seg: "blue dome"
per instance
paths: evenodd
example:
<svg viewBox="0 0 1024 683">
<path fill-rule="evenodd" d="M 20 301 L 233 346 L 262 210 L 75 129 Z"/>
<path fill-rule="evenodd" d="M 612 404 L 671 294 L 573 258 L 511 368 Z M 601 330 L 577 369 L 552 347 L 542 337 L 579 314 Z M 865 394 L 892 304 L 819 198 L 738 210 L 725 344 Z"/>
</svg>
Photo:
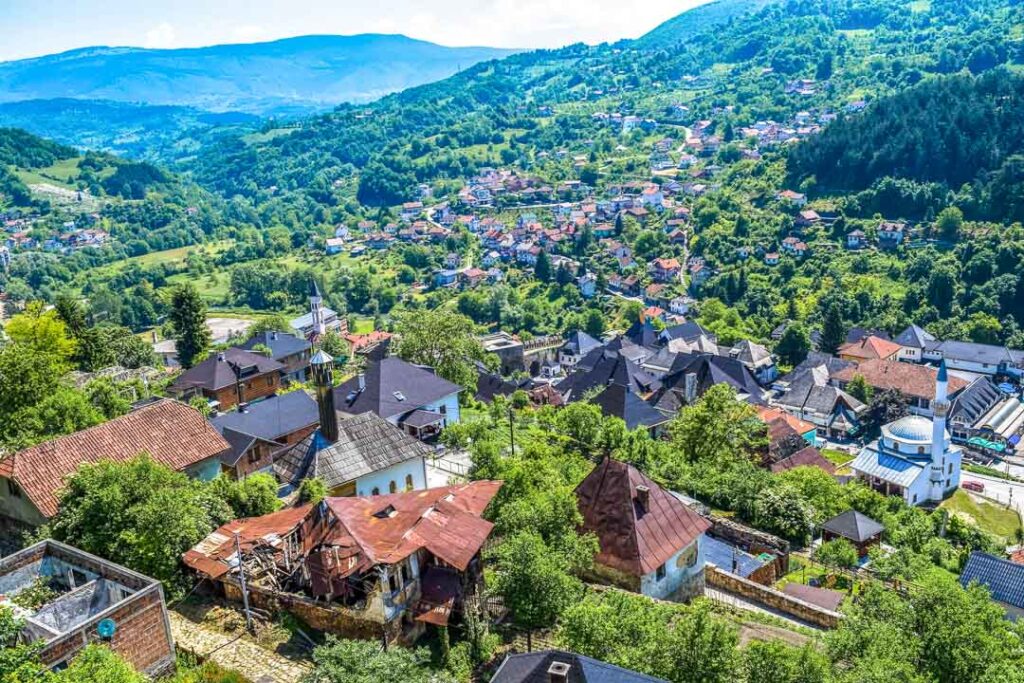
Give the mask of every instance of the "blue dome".
<svg viewBox="0 0 1024 683">
<path fill-rule="evenodd" d="M 899 419 L 883 428 L 893 438 L 900 441 L 909 442 L 931 442 L 933 425 L 931 420 L 920 416 L 910 415 Z"/>
</svg>

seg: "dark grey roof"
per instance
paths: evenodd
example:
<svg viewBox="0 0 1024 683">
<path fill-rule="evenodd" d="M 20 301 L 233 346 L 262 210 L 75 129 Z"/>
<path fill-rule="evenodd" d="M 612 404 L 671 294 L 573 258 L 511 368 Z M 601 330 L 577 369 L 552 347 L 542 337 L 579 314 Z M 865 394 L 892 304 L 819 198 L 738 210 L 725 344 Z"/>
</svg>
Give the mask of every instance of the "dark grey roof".
<svg viewBox="0 0 1024 683">
<path fill-rule="evenodd" d="M 549 683 L 548 670 L 555 662 L 569 664 L 568 683 L 668 683 L 661 679 L 625 669 L 584 656 L 564 651 L 549 650 L 529 653 L 508 655 L 492 679 L 490 683 Z"/>
<path fill-rule="evenodd" d="M 848 332 L 846 336 L 846 344 L 856 343 L 868 337 L 873 336 L 887 340 L 891 340 L 891 336 L 886 331 L 882 330 L 864 328 L 856 327 L 852 327 Z"/>
<path fill-rule="evenodd" d="M 823 529 L 857 543 L 863 543 L 879 535 L 884 531 L 884 527 L 879 523 L 855 510 L 849 510 L 823 523 Z"/>
<path fill-rule="evenodd" d="M 284 370 L 285 366 L 273 359 L 238 348 L 228 348 L 222 352 L 214 354 L 202 362 L 186 371 L 176 379 L 172 386 L 172 390 L 183 391 L 192 388 L 200 388 L 212 391 L 235 385 L 239 374 L 243 379 Z"/>
<path fill-rule="evenodd" d="M 613 383 L 592 398 L 591 402 L 599 406 L 604 415 L 618 417 L 624 420 L 628 429 L 632 430 L 641 427 L 649 428 L 667 422 L 671 419 L 671 415 L 663 413 L 650 405 L 624 385 Z"/>
<path fill-rule="evenodd" d="M 489 372 L 482 363 L 477 363 L 477 383 L 475 397 L 478 401 L 491 403 L 496 396 L 509 396 L 519 389 L 529 391 L 537 386 L 531 377 L 516 381 L 505 379 L 501 375 Z"/>
<path fill-rule="evenodd" d="M 277 441 L 303 428 L 315 425 L 320 421 L 316 402 L 303 391 L 294 391 L 249 404 L 244 412 L 232 411 L 210 419 L 211 424 L 222 434 L 229 430 L 272 441 Z"/>
<path fill-rule="evenodd" d="M 930 351 L 938 352 L 946 359 L 987 364 L 994 367 L 1002 363 L 1012 362 L 1014 360 L 1007 347 L 952 340 L 937 342 L 929 342 L 926 348 Z"/>
<path fill-rule="evenodd" d="M 972 426 L 1005 397 L 989 377 L 981 377 L 972 382 L 953 399 L 949 414 L 949 420 L 970 426 Z"/>
<path fill-rule="evenodd" d="M 230 449 L 221 454 L 220 458 L 222 463 L 230 467 L 234 467 L 242 456 L 255 444 L 262 441 L 267 443 L 273 448 L 280 448 L 282 444 L 253 436 L 253 435 L 235 431 L 229 428 L 225 428 L 221 433 L 224 438 L 230 445 Z"/>
<path fill-rule="evenodd" d="M 264 345 L 270 349 L 272 358 L 279 361 L 285 358 L 298 354 L 311 348 L 311 343 L 290 333 L 273 331 L 268 331 L 255 335 L 239 347 L 250 352 L 256 345 Z"/>
<path fill-rule="evenodd" d="M 653 325 L 649 319 L 642 322 L 637 321 L 626 331 L 625 337 L 635 344 L 646 347 L 655 347 L 659 342 L 660 333 Z"/>
<path fill-rule="evenodd" d="M 339 419 L 337 441 L 329 444 L 318 430 L 278 456 L 274 464 L 275 472 L 281 481 L 297 485 L 303 478 L 321 477 L 330 490 L 366 475 L 412 459 L 424 457 L 431 453 L 430 448 L 371 411 L 351 417 Z"/>
<path fill-rule="evenodd" d="M 601 342 L 583 331 L 576 331 L 571 333 L 566 341 L 562 346 L 561 349 L 574 355 L 584 355 L 601 346 Z"/>
<path fill-rule="evenodd" d="M 394 357 L 390 357 L 368 365 L 365 371 L 365 389 L 359 390 L 359 377 L 352 378 L 335 388 L 335 404 L 340 411 L 351 414 L 356 414 L 371 411 L 386 419 L 402 415 L 461 391 L 462 387 L 438 376 L 428 370 Z"/>
<path fill-rule="evenodd" d="M 713 385 L 723 383 L 730 385 L 739 394 L 746 394 L 750 403 L 763 404 L 762 389 L 749 369 L 738 359 L 708 354 L 698 354 L 678 353 L 662 382 L 662 386 L 651 400 L 652 405 L 664 412 L 674 413 L 686 405 L 686 376 L 692 374 L 695 378 L 695 398 L 699 398 Z"/>
<path fill-rule="evenodd" d="M 661 339 L 666 342 L 677 339 L 681 339 L 690 343 L 703 335 L 714 340 L 715 336 L 694 321 L 687 321 L 687 322 L 665 328 L 660 334 Z"/>
<path fill-rule="evenodd" d="M 554 386 L 560 393 L 568 396 L 569 400 L 580 400 L 583 395 L 592 389 L 599 387 L 605 387 L 612 383 L 622 384 L 637 394 L 645 395 L 658 390 L 662 385 L 635 362 L 629 359 L 609 345 L 595 350 L 589 354 L 578 365 L 575 371 Z"/>
<path fill-rule="evenodd" d="M 925 330 L 917 325 L 910 325 L 897 336 L 894 341 L 904 347 L 913 348 L 924 349 L 928 342 L 933 342 L 936 338 Z"/>
<path fill-rule="evenodd" d="M 824 367 L 824 376 L 830 376 L 848 367 L 852 367 L 858 365 L 854 362 L 841 359 L 819 351 L 811 351 L 805 359 L 791 370 L 792 371 L 779 378 L 776 382 L 792 382 L 799 377 L 813 369 Z"/>
<path fill-rule="evenodd" d="M 976 582 L 988 588 L 994 600 L 1024 609 L 1024 565 L 1019 564 L 974 550 L 970 556 L 961 574 L 960 581 L 964 587 Z"/>
</svg>

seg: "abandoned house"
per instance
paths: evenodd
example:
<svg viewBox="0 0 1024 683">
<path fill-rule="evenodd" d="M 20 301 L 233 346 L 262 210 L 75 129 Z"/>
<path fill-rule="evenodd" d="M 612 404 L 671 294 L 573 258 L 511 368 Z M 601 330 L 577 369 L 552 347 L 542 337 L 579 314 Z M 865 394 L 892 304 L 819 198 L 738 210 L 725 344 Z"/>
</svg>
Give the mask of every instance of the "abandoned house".
<svg viewBox="0 0 1024 683">
<path fill-rule="evenodd" d="M 42 641 L 39 660 L 51 668 L 61 667 L 92 642 L 103 642 L 140 672 L 155 677 L 174 671 L 175 655 L 163 591 L 160 582 L 64 544 L 51 540 L 45 540 L 0 560 L 0 605 L 10 608 L 23 625 L 20 637 L 24 643 Z"/>
<path fill-rule="evenodd" d="M 467 484 L 369 497 L 328 498 L 316 505 L 287 509 L 258 518 L 236 520 L 221 527 L 184 555 L 184 562 L 201 576 L 213 580 L 229 599 L 242 600 L 235 536 L 241 552 L 250 605 L 269 611 L 289 610 L 315 628 L 349 637 L 411 643 L 421 635 L 427 623 L 445 627 L 454 613 L 460 612 L 465 596 L 475 593 L 481 577 L 480 551 L 494 526 L 480 516 L 503 484 L 496 481 L 478 481 Z"/>
<path fill-rule="evenodd" d="M 580 531 L 595 533 L 600 547 L 592 571 L 596 580 L 659 599 L 686 600 L 704 593 L 704 557 L 702 540 L 711 523 L 629 464 L 606 457 L 576 488 L 577 503 L 583 519 Z"/>
</svg>

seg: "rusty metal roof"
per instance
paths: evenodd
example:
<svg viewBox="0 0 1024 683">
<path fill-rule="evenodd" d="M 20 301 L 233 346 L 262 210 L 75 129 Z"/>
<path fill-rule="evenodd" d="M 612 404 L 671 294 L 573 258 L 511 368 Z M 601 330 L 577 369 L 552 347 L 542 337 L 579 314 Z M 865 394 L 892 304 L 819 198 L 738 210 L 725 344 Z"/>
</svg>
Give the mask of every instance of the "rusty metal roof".
<svg viewBox="0 0 1024 683">
<path fill-rule="evenodd" d="M 676 553 L 689 545 L 711 527 L 711 523 L 645 476 L 632 465 L 606 457 L 576 488 L 578 505 L 584 520 L 581 530 L 592 532 L 599 538 L 600 550 L 594 561 L 635 576 L 641 576 L 654 571 Z M 648 502 L 646 508 L 640 504 L 637 495 L 637 486 L 647 486 Z"/>
<path fill-rule="evenodd" d="M 230 560 L 235 554 L 234 534 L 238 532 L 240 545 L 244 553 L 259 545 L 267 545 L 275 548 L 282 538 L 302 523 L 312 506 L 306 505 L 295 508 L 288 508 L 259 517 L 234 520 L 221 526 L 184 554 L 182 559 L 187 566 L 213 579 L 217 578 L 227 573 L 231 568 Z"/>
</svg>

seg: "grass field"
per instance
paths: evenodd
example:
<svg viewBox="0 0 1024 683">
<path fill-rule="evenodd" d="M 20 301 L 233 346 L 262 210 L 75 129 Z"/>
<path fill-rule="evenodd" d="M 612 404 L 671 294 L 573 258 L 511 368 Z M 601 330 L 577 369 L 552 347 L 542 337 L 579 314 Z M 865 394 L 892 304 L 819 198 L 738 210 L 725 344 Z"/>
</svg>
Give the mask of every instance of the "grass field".
<svg viewBox="0 0 1024 683">
<path fill-rule="evenodd" d="M 846 452 L 834 449 L 826 449 L 821 450 L 822 455 L 827 459 L 838 466 L 844 465 L 852 460 L 855 457 Z"/>
<path fill-rule="evenodd" d="M 942 503 L 939 507 L 966 520 L 976 523 L 979 527 L 988 532 L 1008 540 L 1012 540 L 1017 529 L 1021 527 L 1020 517 L 1016 511 L 975 497 L 963 490 L 958 490 L 954 495 Z"/>
</svg>

